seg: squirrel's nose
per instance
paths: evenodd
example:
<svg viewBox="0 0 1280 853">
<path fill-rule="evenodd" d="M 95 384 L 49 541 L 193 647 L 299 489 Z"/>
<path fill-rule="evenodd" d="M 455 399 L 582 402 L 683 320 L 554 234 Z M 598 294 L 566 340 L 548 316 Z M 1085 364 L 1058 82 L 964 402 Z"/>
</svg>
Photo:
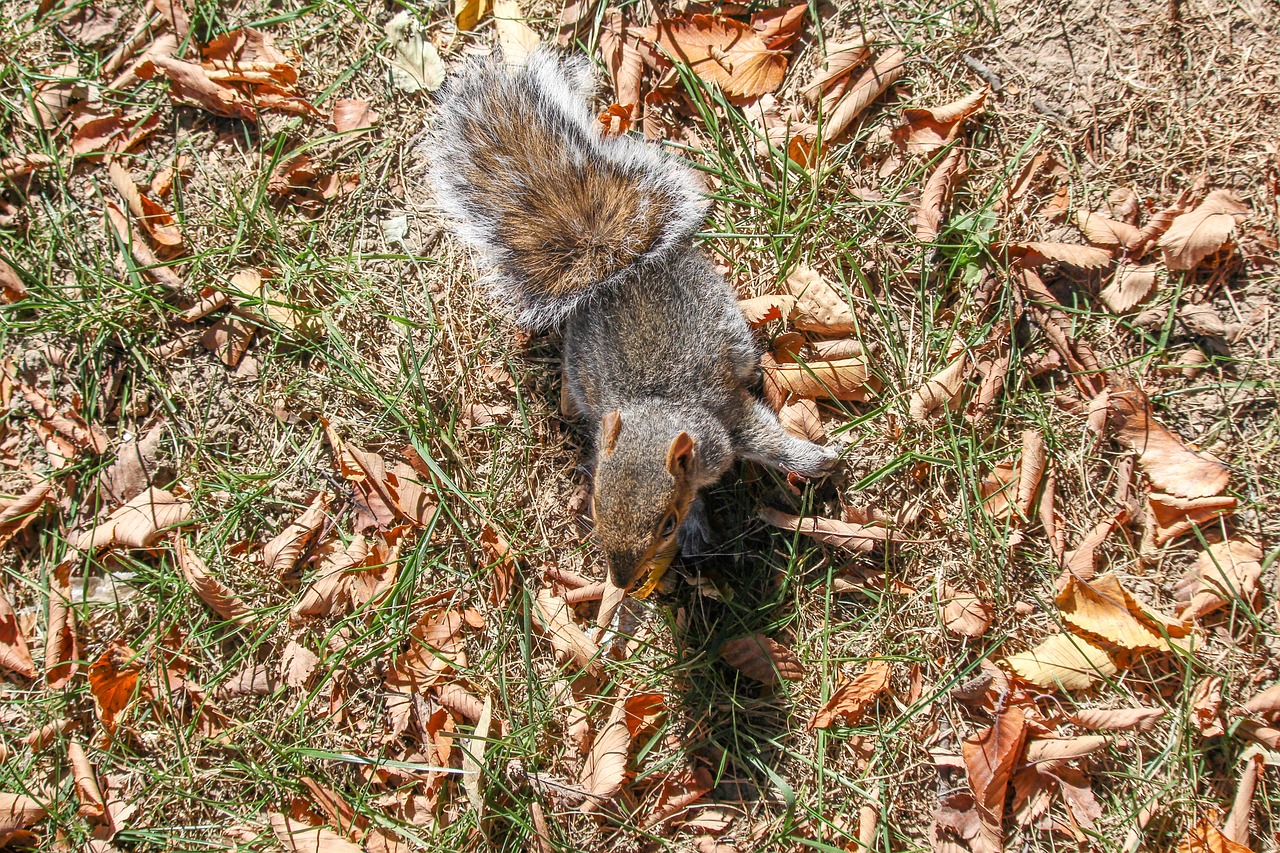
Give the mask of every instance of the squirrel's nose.
<svg viewBox="0 0 1280 853">
<path fill-rule="evenodd" d="M 642 579 L 642 575 L 646 567 L 643 553 L 638 550 L 626 550 L 622 551 L 610 551 L 605 554 L 611 579 L 615 585 L 627 590 L 633 589 Z"/>
</svg>

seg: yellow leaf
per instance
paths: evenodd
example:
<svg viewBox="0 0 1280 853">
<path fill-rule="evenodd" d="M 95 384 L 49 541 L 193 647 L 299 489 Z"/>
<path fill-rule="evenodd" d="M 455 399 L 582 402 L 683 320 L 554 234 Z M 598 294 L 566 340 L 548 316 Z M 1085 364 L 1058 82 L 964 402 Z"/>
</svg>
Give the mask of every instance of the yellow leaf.
<svg viewBox="0 0 1280 853">
<path fill-rule="evenodd" d="M 1035 647 L 1025 652 L 1009 656 L 1005 661 L 1020 678 L 1042 687 L 1072 690 L 1083 689 L 1117 673 L 1116 664 L 1105 650 L 1077 636 L 1061 633 L 1050 636 Z"/>
</svg>

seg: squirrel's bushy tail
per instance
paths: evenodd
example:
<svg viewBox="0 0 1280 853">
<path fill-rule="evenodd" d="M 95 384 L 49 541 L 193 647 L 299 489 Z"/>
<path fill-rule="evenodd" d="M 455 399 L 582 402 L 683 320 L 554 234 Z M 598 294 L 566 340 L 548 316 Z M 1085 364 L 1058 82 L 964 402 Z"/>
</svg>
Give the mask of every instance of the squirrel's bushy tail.
<svg viewBox="0 0 1280 853">
<path fill-rule="evenodd" d="M 706 203 L 692 171 L 652 146 L 630 137 L 603 138 L 588 105 L 592 74 L 585 62 L 565 61 L 543 50 L 518 69 L 494 64 L 475 64 L 451 83 L 441 104 L 437 128 L 426 143 L 437 200 L 461 237 L 478 250 L 495 292 L 515 309 L 519 323 L 533 329 L 556 325 L 600 289 L 650 263 L 662 263 L 684 250 L 705 216 Z"/>
</svg>

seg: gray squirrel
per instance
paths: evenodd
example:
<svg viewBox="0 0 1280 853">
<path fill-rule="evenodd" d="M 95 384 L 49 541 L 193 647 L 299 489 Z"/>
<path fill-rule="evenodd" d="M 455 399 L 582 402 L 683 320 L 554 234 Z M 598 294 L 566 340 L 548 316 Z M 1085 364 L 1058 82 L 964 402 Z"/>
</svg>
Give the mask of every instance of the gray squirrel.
<svg viewBox="0 0 1280 853">
<path fill-rule="evenodd" d="M 595 76 L 586 61 L 563 59 L 544 49 L 517 68 L 490 62 L 473 63 L 447 86 L 425 150 L 438 203 L 457 235 L 475 250 L 493 297 L 513 311 L 519 325 L 530 331 L 562 330 L 565 390 L 573 408 L 596 426 L 592 518 L 613 582 L 624 589 L 649 591 L 683 542 L 686 549 L 709 541 L 699 491 L 716 482 L 739 456 L 812 478 L 831 472 L 839 456 L 834 450 L 792 437 L 751 389 L 758 381 L 760 352 L 729 285 L 692 242 L 709 206 L 691 169 L 655 146 L 628 136 L 605 137 L 589 108 Z"/>
</svg>

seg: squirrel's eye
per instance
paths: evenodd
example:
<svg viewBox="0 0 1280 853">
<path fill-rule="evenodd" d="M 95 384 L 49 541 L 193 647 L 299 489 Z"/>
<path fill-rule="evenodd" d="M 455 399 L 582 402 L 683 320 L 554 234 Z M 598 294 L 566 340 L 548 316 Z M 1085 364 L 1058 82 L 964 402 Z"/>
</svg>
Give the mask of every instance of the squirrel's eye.
<svg viewBox="0 0 1280 853">
<path fill-rule="evenodd" d="M 678 516 L 673 512 L 667 514 L 662 521 L 660 527 L 660 535 L 665 538 L 671 535 L 675 532 L 678 521 Z"/>
</svg>

